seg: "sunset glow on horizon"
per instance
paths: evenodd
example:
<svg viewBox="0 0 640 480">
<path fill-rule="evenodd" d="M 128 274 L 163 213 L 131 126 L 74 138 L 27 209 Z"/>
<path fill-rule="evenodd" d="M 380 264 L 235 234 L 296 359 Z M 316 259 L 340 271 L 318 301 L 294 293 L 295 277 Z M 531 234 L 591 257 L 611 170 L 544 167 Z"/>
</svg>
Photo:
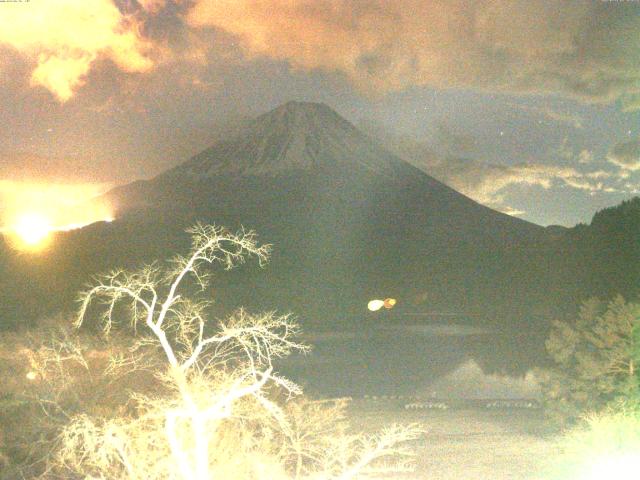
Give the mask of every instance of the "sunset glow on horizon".
<svg viewBox="0 0 640 480">
<path fill-rule="evenodd" d="M 46 243 L 54 228 L 50 221 L 46 216 L 36 213 L 27 213 L 19 217 L 17 223 L 10 228 L 24 246 L 30 249 L 35 249 Z"/>
<path fill-rule="evenodd" d="M 104 192 L 106 185 L 78 184 L 51 184 L 2 181 L 0 185 L 0 196 L 4 202 L 0 215 L 1 220 L 0 231 L 7 239 L 12 248 L 23 251 L 37 252 L 46 249 L 56 232 L 71 231 L 99 221 L 112 221 L 114 216 L 112 207 L 107 202 L 94 200 L 96 196 Z"/>
</svg>

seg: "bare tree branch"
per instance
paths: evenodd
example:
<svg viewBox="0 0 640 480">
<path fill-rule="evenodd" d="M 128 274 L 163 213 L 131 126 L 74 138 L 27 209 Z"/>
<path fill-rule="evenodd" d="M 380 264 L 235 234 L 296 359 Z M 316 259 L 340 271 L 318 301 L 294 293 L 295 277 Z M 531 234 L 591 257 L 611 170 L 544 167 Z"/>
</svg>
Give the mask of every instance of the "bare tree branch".
<svg viewBox="0 0 640 480">
<path fill-rule="evenodd" d="M 94 302 L 102 307 L 102 327 L 106 336 L 118 323 L 119 305 L 128 306 L 131 312 L 131 326 L 136 333 L 144 328 L 146 336 L 139 339 L 127 354 L 112 358 L 108 372 L 152 368 L 155 353 L 148 354 L 150 346 L 160 346 L 169 368 L 155 370 L 167 393 L 156 397 L 134 394 L 131 399 L 137 404 L 137 415 L 95 422 L 85 416 L 77 417 L 63 433 L 57 464 L 86 478 L 112 478 L 134 480 L 239 478 L 262 480 L 285 477 L 291 452 L 296 457 L 295 478 L 349 479 L 361 474 L 369 467 L 391 457 L 405 458 L 409 452 L 400 443 L 414 439 L 418 432 L 414 427 L 395 427 L 374 437 L 353 436 L 340 426 L 343 414 L 334 409 L 310 409 L 335 428 L 320 428 L 321 422 L 307 422 L 297 419 L 273 397 L 273 392 L 283 392 L 288 400 L 302 393 L 300 386 L 274 372 L 274 360 L 296 352 L 307 352 L 308 347 L 298 342 L 299 326 L 288 316 L 270 312 L 254 316 L 241 308 L 224 321 L 211 325 L 207 322 L 210 303 L 193 297 L 185 286 L 187 279 L 202 290 L 208 285 L 209 277 L 204 267 L 218 264 L 227 270 L 254 256 L 263 267 L 270 253 L 270 245 L 258 245 L 255 232 L 242 230 L 234 234 L 221 227 L 199 223 L 187 231 L 192 235 L 192 246 L 188 255 L 175 257 L 165 269 L 154 263 L 134 272 L 117 270 L 96 279 L 97 284 L 82 293 L 76 326 L 82 326 Z M 266 473 L 265 466 L 257 453 L 271 459 L 270 473 Z M 313 425 L 311 433 L 305 433 L 305 425 Z M 308 440 L 312 440 L 310 447 L 301 447 Z M 234 463 L 230 458 L 247 457 Z M 396 462 L 393 468 L 401 468 L 401 462 Z"/>
</svg>

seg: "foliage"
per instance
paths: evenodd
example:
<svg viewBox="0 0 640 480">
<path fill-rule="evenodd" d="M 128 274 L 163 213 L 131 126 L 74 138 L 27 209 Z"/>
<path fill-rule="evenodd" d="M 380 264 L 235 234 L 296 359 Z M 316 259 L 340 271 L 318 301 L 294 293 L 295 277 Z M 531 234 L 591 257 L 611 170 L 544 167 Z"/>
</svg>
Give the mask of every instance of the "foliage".
<svg viewBox="0 0 640 480">
<path fill-rule="evenodd" d="M 166 269 L 154 263 L 135 272 L 115 271 L 98 279 L 96 284 L 83 293 L 77 325 L 82 325 L 96 301 L 102 306 L 102 329 L 107 337 L 120 322 L 119 307 L 124 304 L 130 308 L 130 324 L 137 337 L 133 347 L 113 357 L 107 372 L 115 378 L 132 371 L 153 371 L 159 385 L 155 392 L 134 392 L 120 411 L 108 416 L 77 414 L 63 430 L 49 471 L 58 475 L 100 479 L 201 479 L 224 478 L 249 479 L 347 479 L 373 472 L 405 470 L 411 453 L 404 442 L 416 439 L 421 431 L 414 426 L 392 426 L 373 437 L 352 433 L 346 423 L 344 402 L 312 402 L 302 398 L 300 386 L 275 373 L 273 361 L 294 351 L 306 351 L 307 347 L 294 340 L 299 329 L 291 318 L 270 313 L 254 315 L 242 310 L 213 326 L 207 321 L 209 303 L 193 296 L 188 284 L 204 289 L 210 280 L 202 267 L 219 262 L 228 270 L 252 255 L 262 264 L 268 259 L 269 246 L 258 246 L 254 232 L 231 233 L 223 228 L 199 224 L 190 230 L 194 241 L 189 255 L 176 257 Z"/>
<path fill-rule="evenodd" d="M 626 302 L 619 296 L 607 304 L 597 299 L 591 299 L 582 305 L 578 319 L 573 323 L 554 321 L 546 347 L 556 366 L 541 373 L 541 383 L 547 411 L 550 417 L 562 424 L 573 423 L 587 412 L 598 412 L 611 402 L 637 397 L 639 385 L 640 345 L 638 341 L 640 306 Z"/>
</svg>

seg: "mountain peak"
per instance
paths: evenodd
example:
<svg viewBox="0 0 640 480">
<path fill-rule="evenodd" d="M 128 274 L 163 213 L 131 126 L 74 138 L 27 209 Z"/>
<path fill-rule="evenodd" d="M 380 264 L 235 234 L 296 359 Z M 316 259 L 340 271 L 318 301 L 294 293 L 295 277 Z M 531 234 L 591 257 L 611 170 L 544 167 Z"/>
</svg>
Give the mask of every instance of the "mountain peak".
<svg viewBox="0 0 640 480">
<path fill-rule="evenodd" d="M 269 119 L 277 118 L 282 119 L 302 121 L 302 122 L 320 119 L 327 121 L 347 121 L 325 103 L 321 103 L 301 101 L 297 101 L 293 100 L 283 104 L 261 115 L 256 118 L 256 123 Z"/>
<path fill-rule="evenodd" d="M 293 112 L 300 111 L 312 112 L 327 111 L 335 113 L 327 104 L 319 102 L 309 102 L 305 101 L 291 100 L 277 107 L 268 113 L 273 113 L 281 111 Z"/>
<path fill-rule="evenodd" d="M 363 168 L 379 172 L 388 171 L 398 160 L 379 146 L 326 104 L 308 102 L 290 101 L 258 117 L 238 136 L 230 140 L 221 142 L 205 150 L 173 171 L 183 174 L 208 177 L 219 175 L 276 176 L 295 171 L 332 171 L 338 168 Z"/>
</svg>

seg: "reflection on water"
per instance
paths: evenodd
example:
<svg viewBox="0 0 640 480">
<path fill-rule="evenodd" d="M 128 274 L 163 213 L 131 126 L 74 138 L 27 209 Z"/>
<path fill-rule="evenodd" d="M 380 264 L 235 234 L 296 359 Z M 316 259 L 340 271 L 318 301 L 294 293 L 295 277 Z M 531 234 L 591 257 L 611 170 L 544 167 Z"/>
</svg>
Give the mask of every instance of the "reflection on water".
<svg viewBox="0 0 640 480">
<path fill-rule="evenodd" d="M 535 374 L 531 371 L 527 372 L 523 377 L 515 377 L 498 374 L 490 374 L 483 372 L 475 360 L 469 359 L 453 371 L 435 380 L 426 388 L 418 392 L 418 396 L 425 398 L 488 399 L 540 399 L 541 393 Z"/>
<path fill-rule="evenodd" d="M 313 346 L 313 351 L 305 356 L 298 355 L 285 360 L 281 365 L 282 372 L 303 385 L 308 392 L 331 396 L 352 395 L 422 395 L 458 369 L 472 360 L 487 373 L 504 372 L 523 375 L 531 368 L 543 348 L 543 339 L 519 332 L 497 332 L 467 325 L 438 324 L 434 325 L 403 325 L 366 328 L 344 332 L 326 332 L 306 335 L 305 341 Z M 491 381 L 495 384 L 496 375 L 484 377 L 480 375 L 472 376 L 469 381 Z M 501 396 L 509 396 L 503 387 Z"/>
</svg>

